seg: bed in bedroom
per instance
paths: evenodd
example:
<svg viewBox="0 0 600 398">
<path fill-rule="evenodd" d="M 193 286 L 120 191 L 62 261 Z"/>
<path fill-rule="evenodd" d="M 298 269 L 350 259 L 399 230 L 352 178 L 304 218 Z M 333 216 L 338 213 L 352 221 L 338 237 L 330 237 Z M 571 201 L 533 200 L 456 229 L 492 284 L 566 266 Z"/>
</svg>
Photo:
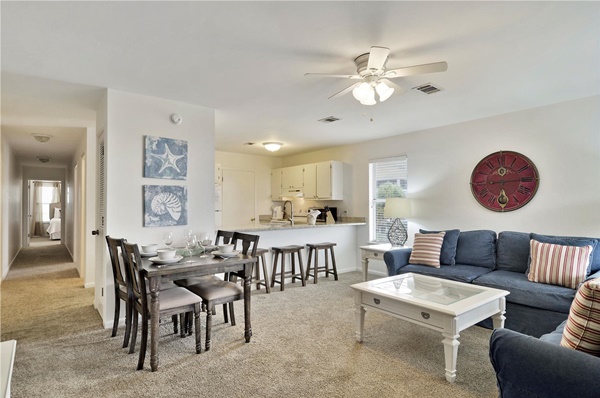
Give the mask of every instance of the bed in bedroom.
<svg viewBox="0 0 600 398">
<path fill-rule="evenodd" d="M 61 203 L 53 203 L 49 205 L 50 207 L 50 213 L 49 213 L 51 217 L 49 226 L 47 232 L 51 240 L 61 240 Z"/>
</svg>

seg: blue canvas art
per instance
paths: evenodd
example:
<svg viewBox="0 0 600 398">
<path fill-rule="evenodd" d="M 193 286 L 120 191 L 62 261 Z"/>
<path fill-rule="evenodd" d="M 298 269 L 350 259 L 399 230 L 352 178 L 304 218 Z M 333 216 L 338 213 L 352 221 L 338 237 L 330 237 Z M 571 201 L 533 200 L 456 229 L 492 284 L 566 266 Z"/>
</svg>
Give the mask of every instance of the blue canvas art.
<svg viewBox="0 0 600 398">
<path fill-rule="evenodd" d="M 165 226 L 187 225 L 187 187 L 183 186 L 161 185 L 143 185 L 144 201 L 144 227 Z"/>
<path fill-rule="evenodd" d="M 160 137 L 145 136 L 145 152 L 144 177 L 185 180 L 187 176 L 188 150 L 188 145 L 187 141 Z"/>
</svg>

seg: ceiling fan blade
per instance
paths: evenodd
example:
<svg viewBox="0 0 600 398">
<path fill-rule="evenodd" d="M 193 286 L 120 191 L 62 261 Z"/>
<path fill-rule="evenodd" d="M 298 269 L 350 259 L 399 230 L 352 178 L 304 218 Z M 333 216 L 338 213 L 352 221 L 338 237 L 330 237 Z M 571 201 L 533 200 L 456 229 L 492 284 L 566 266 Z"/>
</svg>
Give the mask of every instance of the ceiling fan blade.
<svg viewBox="0 0 600 398">
<path fill-rule="evenodd" d="M 328 77 L 340 78 L 353 79 L 361 79 L 363 78 L 359 75 L 346 75 L 336 74 L 316 73 L 305 73 L 305 76 L 309 76 L 309 75 L 313 76 Z"/>
<path fill-rule="evenodd" d="M 377 72 L 383 69 L 387 61 L 390 50 L 389 48 L 373 46 L 370 51 L 368 60 L 367 69 L 373 72 Z"/>
<path fill-rule="evenodd" d="M 329 97 L 328 99 L 331 99 L 339 97 L 344 95 L 351 91 L 355 87 L 361 83 L 356 83 L 352 85 Z"/>
<path fill-rule="evenodd" d="M 379 81 L 385 82 L 389 87 L 394 88 L 395 92 L 395 93 L 402 94 L 406 91 L 404 88 L 395 83 L 390 80 L 386 79 L 380 79 Z"/>
<path fill-rule="evenodd" d="M 418 65 L 408 67 L 389 70 L 384 74 L 384 78 L 394 78 L 407 76 L 421 74 L 440 72 L 446 71 L 448 66 L 446 62 L 437 62 L 428 64 Z"/>
</svg>

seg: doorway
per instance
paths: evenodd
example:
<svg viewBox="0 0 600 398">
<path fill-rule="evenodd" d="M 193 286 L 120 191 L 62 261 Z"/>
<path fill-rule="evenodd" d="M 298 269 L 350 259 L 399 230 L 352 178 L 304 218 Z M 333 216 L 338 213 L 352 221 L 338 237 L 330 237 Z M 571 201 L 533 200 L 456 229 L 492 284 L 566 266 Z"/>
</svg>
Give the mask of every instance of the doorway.
<svg viewBox="0 0 600 398">
<path fill-rule="evenodd" d="M 223 169 L 222 194 L 222 220 L 223 228 L 242 227 L 247 225 L 254 224 L 256 216 L 255 177 L 255 172 L 247 170 Z"/>
<path fill-rule="evenodd" d="M 28 222 L 25 224 L 27 229 L 25 247 L 31 246 L 31 238 L 43 238 L 60 243 L 62 236 L 62 215 L 61 192 L 62 186 L 61 181 L 49 180 L 28 180 Z"/>
</svg>

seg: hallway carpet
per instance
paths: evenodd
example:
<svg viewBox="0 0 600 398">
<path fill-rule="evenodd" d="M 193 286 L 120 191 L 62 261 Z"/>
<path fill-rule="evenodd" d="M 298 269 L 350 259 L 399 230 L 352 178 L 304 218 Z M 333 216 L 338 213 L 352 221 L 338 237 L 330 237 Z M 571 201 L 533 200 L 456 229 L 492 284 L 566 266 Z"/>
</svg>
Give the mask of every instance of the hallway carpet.
<svg viewBox="0 0 600 398">
<path fill-rule="evenodd" d="M 172 323 L 161 324 L 159 372 L 149 372 L 149 354 L 143 371 L 136 371 L 138 347 L 134 356 L 121 347 L 124 328 L 119 329 L 118 337 L 110 338 L 110 329 L 103 329 L 97 311 L 92 307 L 93 289 L 83 289 L 75 270 L 62 251 L 53 249 L 44 253 L 22 253 L 27 260 L 19 259 L 2 285 L 2 340 L 18 339 L 12 386 L 13 397 L 336 397 L 397 397 L 494 398 L 498 396 L 494 373 L 488 358 L 489 330 L 473 327 L 463 332 L 460 339 L 457 382 L 451 385 L 444 379 L 444 356 L 440 333 L 374 312 L 367 312 L 365 326 L 365 343 L 359 344 L 354 339 L 354 311 L 351 284 L 360 282 L 361 274 L 357 272 L 341 274 L 338 282 L 322 277 L 317 284 L 289 284 L 284 292 L 252 291 L 252 323 L 254 335 L 250 344 L 243 343 L 243 304 L 237 301 L 238 324 L 234 327 L 222 323 L 221 312 L 214 319 L 212 349 L 195 355 L 193 338 L 181 338 L 172 334 Z M 53 264 L 48 257 L 59 259 Z"/>
</svg>

